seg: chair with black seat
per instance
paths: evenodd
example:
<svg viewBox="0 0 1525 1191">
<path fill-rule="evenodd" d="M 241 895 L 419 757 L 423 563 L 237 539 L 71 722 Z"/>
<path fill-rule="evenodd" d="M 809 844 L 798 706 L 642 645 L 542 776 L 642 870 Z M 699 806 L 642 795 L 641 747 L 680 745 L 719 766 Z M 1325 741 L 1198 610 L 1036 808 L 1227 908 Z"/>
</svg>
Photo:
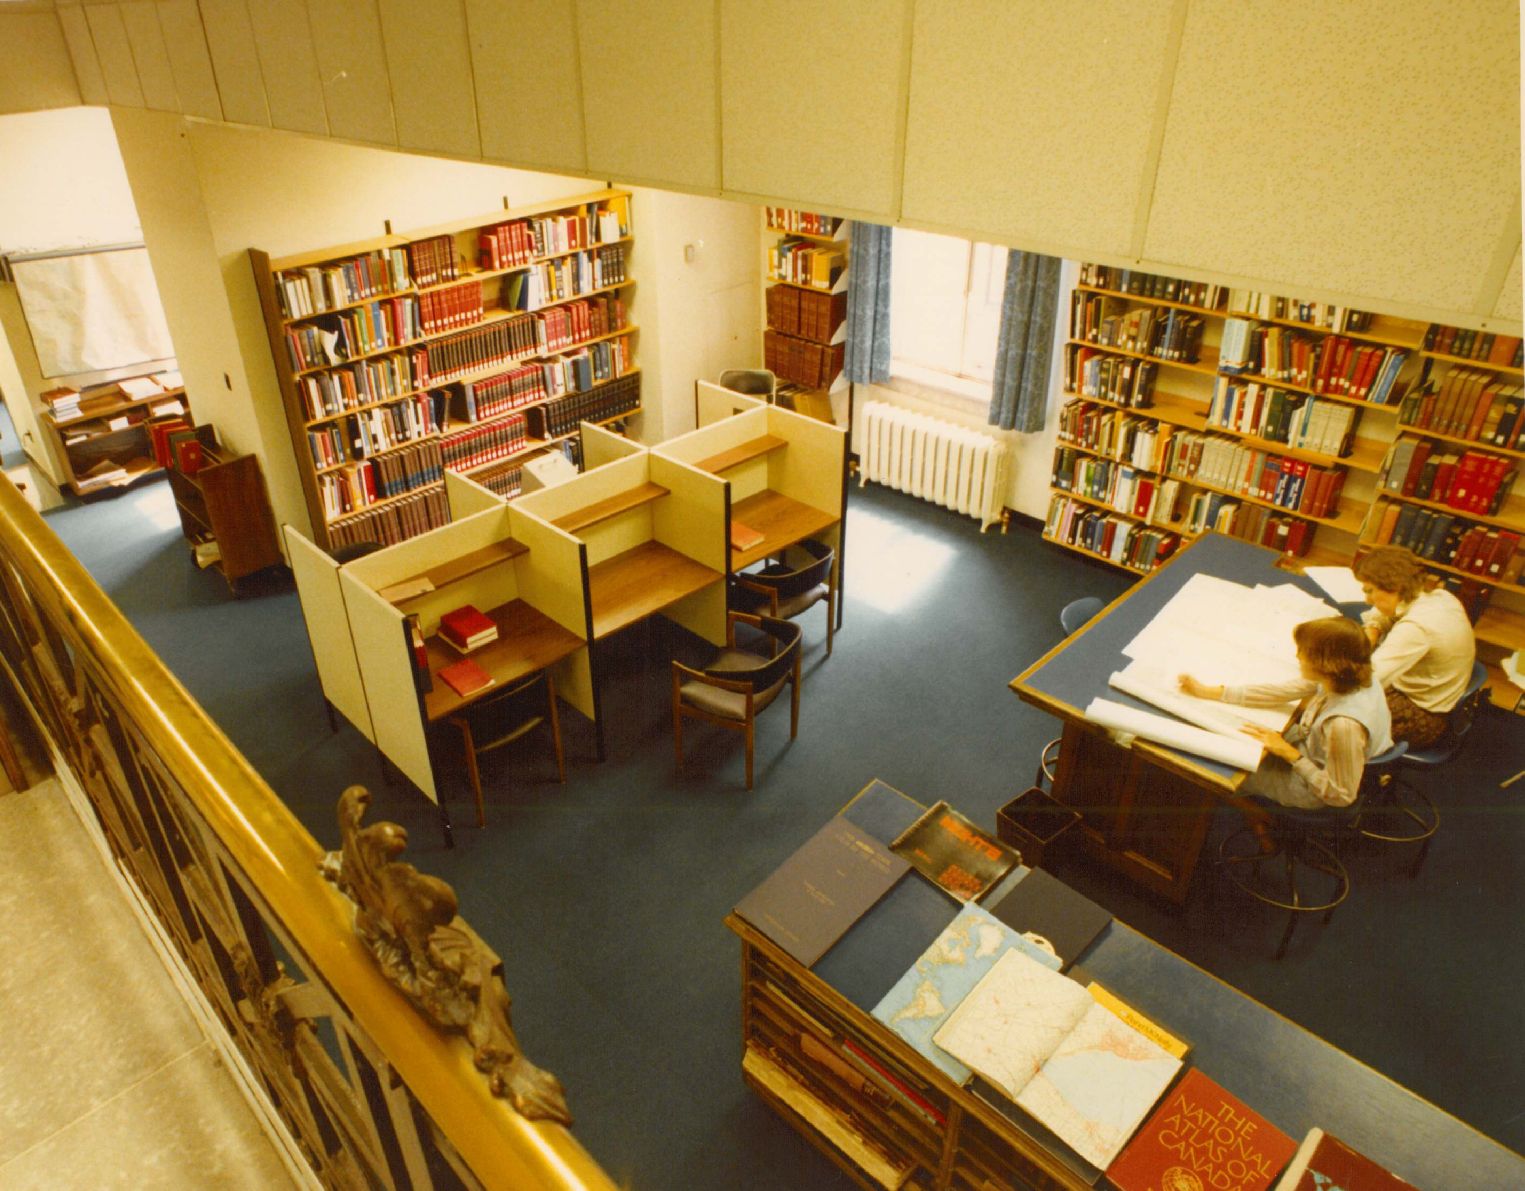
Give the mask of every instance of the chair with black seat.
<svg viewBox="0 0 1525 1191">
<path fill-rule="evenodd" d="M 1447 728 L 1440 742 L 1424 748 L 1409 748 L 1392 778 L 1374 791 L 1360 825 L 1360 833 L 1363 837 L 1387 843 L 1420 843 L 1409 876 L 1417 875 L 1440 823 L 1439 811 L 1431 799 L 1404 777 L 1404 770 L 1432 770 L 1453 760 L 1460 754 L 1466 738 L 1486 699 L 1487 669 L 1481 661 L 1474 661 L 1472 673 L 1462 696 L 1447 715 Z"/>
<path fill-rule="evenodd" d="M 786 683 L 791 687 L 791 741 L 797 735 L 800 687 L 801 628 L 783 619 L 732 611 L 728 613 L 727 647 L 700 670 L 672 661 L 672 693 L 676 761 L 681 770 L 683 763 L 683 720 L 691 717 L 744 733 L 746 789 L 753 787 L 754 727 L 756 715 L 776 700 Z M 763 656 L 739 646 L 736 628 L 744 624 L 768 639 L 774 651 L 772 656 Z"/>
<path fill-rule="evenodd" d="M 1069 602 L 1061 609 L 1060 618 L 1061 627 L 1066 637 L 1072 635 L 1097 615 L 1105 605 L 1102 599 L 1095 597 L 1082 597 Z M 1040 787 L 1046 779 L 1051 787 L 1063 737 L 1056 737 L 1046 744 L 1040 754 L 1040 763 L 1034 784 Z"/>
<path fill-rule="evenodd" d="M 721 387 L 740 393 L 764 398 L 769 404 L 775 399 L 777 385 L 776 376 L 770 369 L 731 369 L 721 372 L 718 383 Z"/>
<path fill-rule="evenodd" d="M 1282 959 L 1301 915 L 1321 913 L 1326 924 L 1348 896 L 1352 884 L 1340 854 L 1342 842 L 1358 829 L 1368 798 L 1383 784 L 1408 748 L 1401 740 L 1366 763 L 1356 798 L 1346 807 L 1296 808 L 1254 799 L 1267 812 L 1271 851 L 1263 848 L 1260 833 L 1248 823 L 1220 842 L 1218 863 L 1231 883 L 1240 891 L 1262 903 L 1288 912 L 1288 921 L 1274 956 Z"/>
<path fill-rule="evenodd" d="M 556 760 L 558 781 L 565 783 L 565 767 L 553 677 L 541 670 L 504 689 L 468 705 L 446 719 L 461 735 L 468 775 L 476 801 L 479 826 L 485 826 L 485 812 L 478 757 L 515 741 L 544 724 L 548 726 Z"/>
<path fill-rule="evenodd" d="M 813 539 L 806 539 L 785 550 L 780 560 L 769 564 L 756 572 L 741 572 L 732 577 L 728 604 L 737 610 L 790 621 L 824 599 L 827 606 L 827 655 L 831 654 L 836 616 L 836 590 L 831 578 L 835 555 L 832 547 Z"/>
</svg>

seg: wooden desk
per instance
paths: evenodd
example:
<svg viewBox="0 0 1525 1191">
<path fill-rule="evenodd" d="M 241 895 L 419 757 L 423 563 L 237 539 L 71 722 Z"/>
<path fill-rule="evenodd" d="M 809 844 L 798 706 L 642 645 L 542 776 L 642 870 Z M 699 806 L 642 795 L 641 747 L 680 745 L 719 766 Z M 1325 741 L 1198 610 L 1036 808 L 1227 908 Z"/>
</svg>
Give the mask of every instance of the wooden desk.
<svg viewBox="0 0 1525 1191">
<path fill-rule="evenodd" d="M 865 1187 L 895 1183 L 875 1176 L 886 1168 L 919 1170 L 922 1185 L 940 1189 L 1021 1185 L 1079 1190 L 1102 1186 L 1067 1149 L 1061 1153 L 1005 1111 L 1011 1105 L 996 1093 L 987 1101 L 970 1086 L 957 1086 L 924 1056 L 872 1016 L 873 1007 L 957 915 L 960 906 L 913 871 L 904 876 L 809 970 L 734 913 L 725 922 L 742 942 L 742 1037 L 748 1052 L 779 1058 L 763 1080 L 754 1061 L 744 1077 L 780 1116 Z M 1187 1060 L 1297 1141 L 1318 1125 L 1422 1188 L 1525 1186 L 1525 1160 L 1381 1074 L 1114 919 L 1078 959 L 1083 972 L 1165 1029 L 1192 1044 Z M 875 780 L 840 813 L 886 845 L 925 809 L 920 803 Z M 938 1124 L 889 1093 L 866 1096 L 853 1089 L 848 1040 L 946 1118 Z M 1013 883 L 1027 870 L 1019 869 L 1002 882 Z"/>
<path fill-rule="evenodd" d="M 836 516 L 767 488 L 732 505 L 732 522 L 740 522 L 764 535 L 762 541 L 745 551 L 732 547 L 730 554 L 732 570 L 739 570 L 805 539 L 818 535 L 838 522 Z M 833 583 L 837 569 L 833 566 Z"/>
<path fill-rule="evenodd" d="M 787 440 L 774 435 L 762 435 L 737 446 L 699 461 L 695 465 L 700 469 L 717 475 L 751 460 L 788 446 Z"/>
<path fill-rule="evenodd" d="M 1078 632 L 1062 641 L 1009 684 L 1019 698 L 1059 717 L 1063 723 L 1060 754 L 1054 777 L 1054 796 L 1082 813 L 1081 836 L 1093 856 L 1178 905 L 1184 902 L 1218 797 L 1235 792 L 1247 775 L 1232 767 L 1140 740 L 1123 749 L 1102 729 L 1085 721 L 1083 708 L 1097 696 L 1153 711 L 1157 710 L 1109 687 L 1107 678 L 1125 663 L 1122 649 L 1194 574 L 1207 573 L 1244 584 L 1291 584 L 1323 599 L 1323 594 L 1310 580 L 1277 568 L 1278 553 L 1216 533 L 1206 534 L 1131 589 Z"/>
<path fill-rule="evenodd" d="M 647 616 L 657 612 L 723 578 L 720 573 L 656 541 L 648 541 L 593 566 L 588 572 L 593 622 L 593 638 L 598 641 Z"/>
<path fill-rule="evenodd" d="M 525 676 L 550 666 L 583 646 L 581 639 L 522 600 L 516 600 L 485 613 L 498 624 L 499 636 L 495 641 L 465 655 L 431 635 L 425 643 L 434 688 L 424 696 L 426 719 L 433 723 Z M 466 698 L 458 694 L 438 676 L 441 669 L 460 660 L 467 656 L 497 680 L 494 684 Z"/>
</svg>

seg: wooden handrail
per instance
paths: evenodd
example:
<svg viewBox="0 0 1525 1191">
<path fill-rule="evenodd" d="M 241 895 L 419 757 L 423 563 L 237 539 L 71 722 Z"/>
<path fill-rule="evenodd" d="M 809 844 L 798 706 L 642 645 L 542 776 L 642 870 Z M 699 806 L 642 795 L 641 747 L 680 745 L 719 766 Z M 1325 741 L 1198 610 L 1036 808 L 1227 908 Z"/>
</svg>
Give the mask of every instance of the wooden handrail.
<svg viewBox="0 0 1525 1191">
<path fill-rule="evenodd" d="M 112 695 L 280 923 L 286 935 L 395 1070 L 480 1181 L 488 1187 L 611 1189 L 615 1185 L 566 1128 L 553 1123 L 527 1120 L 494 1095 L 472 1063 L 471 1048 L 463 1038 L 438 1031 L 390 984 L 352 931 L 352 905 L 322 877 L 318 865 L 325 851 L 212 721 L 21 494 L 9 481 L 0 484 L 0 547 L 40 607 L 69 625 L 94 663 L 98 683 Z M 332 846 L 338 847 L 337 821 Z"/>
</svg>

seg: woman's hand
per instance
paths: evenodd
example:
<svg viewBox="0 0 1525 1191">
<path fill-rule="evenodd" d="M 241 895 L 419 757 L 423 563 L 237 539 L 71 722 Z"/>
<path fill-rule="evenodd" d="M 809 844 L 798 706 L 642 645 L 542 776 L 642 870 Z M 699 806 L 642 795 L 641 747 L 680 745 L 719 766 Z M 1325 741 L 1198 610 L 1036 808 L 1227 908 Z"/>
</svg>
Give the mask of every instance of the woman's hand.
<svg viewBox="0 0 1525 1191">
<path fill-rule="evenodd" d="M 1178 675 L 1177 681 L 1180 690 L 1189 695 L 1200 698 L 1217 700 L 1222 698 L 1224 688 L 1220 685 L 1209 685 L 1201 682 L 1190 675 L 1185 673 Z"/>
<path fill-rule="evenodd" d="M 1299 760 L 1301 755 L 1298 749 L 1286 740 L 1278 733 L 1257 724 L 1245 724 L 1241 730 L 1259 741 L 1268 752 L 1291 764 Z"/>
</svg>

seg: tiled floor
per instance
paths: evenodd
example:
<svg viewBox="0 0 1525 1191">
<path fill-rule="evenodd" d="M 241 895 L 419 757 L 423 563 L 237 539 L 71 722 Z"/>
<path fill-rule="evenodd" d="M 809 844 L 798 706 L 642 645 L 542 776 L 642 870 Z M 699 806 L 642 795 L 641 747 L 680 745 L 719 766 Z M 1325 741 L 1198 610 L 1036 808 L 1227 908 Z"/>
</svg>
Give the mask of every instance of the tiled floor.
<svg viewBox="0 0 1525 1191">
<path fill-rule="evenodd" d="M 218 1057 L 198 1028 L 110 873 L 58 786 L 51 779 L 29 790 L 0 796 L 0 955 L 0 1000 L 6 1025 L 0 1033 L 0 1185 L 11 1191 L 27 1188 L 276 1188 L 292 1186 L 292 1180 Z"/>
</svg>

